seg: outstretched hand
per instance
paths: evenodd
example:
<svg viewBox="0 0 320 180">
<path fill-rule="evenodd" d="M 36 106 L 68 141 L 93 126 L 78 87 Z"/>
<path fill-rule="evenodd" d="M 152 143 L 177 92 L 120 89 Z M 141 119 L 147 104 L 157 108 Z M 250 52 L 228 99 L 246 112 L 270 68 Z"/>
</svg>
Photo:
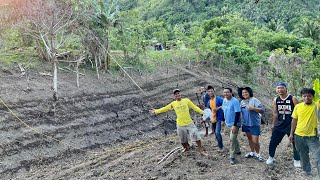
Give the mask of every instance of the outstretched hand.
<svg viewBox="0 0 320 180">
<path fill-rule="evenodd" d="M 152 109 L 150 110 L 149 111 L 150 114 L 155 114 L 155 109 Z"/>
</svg>

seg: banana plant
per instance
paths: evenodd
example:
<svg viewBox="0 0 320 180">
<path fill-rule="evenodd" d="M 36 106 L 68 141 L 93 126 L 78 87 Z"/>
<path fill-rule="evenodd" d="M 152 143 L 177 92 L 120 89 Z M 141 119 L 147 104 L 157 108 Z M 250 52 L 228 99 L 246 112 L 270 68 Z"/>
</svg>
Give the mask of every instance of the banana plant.
<svg viewBox="0 0 320 180">
<path fill-rule="evenodd" d="M 108 70 L 111 68 L 110 47 L 110 33 L 113 28 L 117 28 L 121 27 L 121 22 L 119 16 L 120 11 L 119 10 L 116 1 L 110 0 L 72 0 L 75 4 L 75 10 L 84 10 L 89 14 L 90 28 L 95 30 L 100 29 L 102 33 L 103 34 L 99 34 L 99 39 L 102 39 L 101 45 L 102 45 L 105 52 L 102 54 L 105 54 L 104 63 L 104 69 Z"/>
<path fill-rule="evenodd" d="M 316 102 L 319 101 L 320 95 L 320 83 L 318 78 L 316 78 L 314 82 L 313 90 L 315 91 L 314 101 Z"/>
</svg>

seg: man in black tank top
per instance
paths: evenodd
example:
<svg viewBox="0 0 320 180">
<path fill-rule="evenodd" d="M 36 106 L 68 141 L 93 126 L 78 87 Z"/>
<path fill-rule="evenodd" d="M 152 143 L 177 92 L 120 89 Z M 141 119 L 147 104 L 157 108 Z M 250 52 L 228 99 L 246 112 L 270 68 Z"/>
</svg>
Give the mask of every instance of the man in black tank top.
<svg viewBox="0 0 320 180">
<path fill-rule="evenodd" d="M 273 122 L 273 129 L 275 129 L 286 133 L 290 131 L 291 124 L 292 118 L 291 116 L 295 105 L 293 101 L 293 96 L 289 94 L 283 99 L 279 96 L 275 99 L 276 103 L 277 114 L 276 118 L 277 117 L 275 122 Z"/>
<path fill-rule="evenodd" d="M 282 82 L 278 82 L 276 85 L 276 91 L 279 96 L 273 100 L 274 106 L 273 110 L 272 133 L 269 146 L 269 157 L 267 161 L 266 162 L 267 165 L 273 164 L 275 153 L 277 147 L 281 142 L 284 136 L 287 135 L 289 138 L 290 134 L 292 118 L 291 116 L 294 109 L 294 106 L 299 103 L 299 102 L 296 97 L 289 94 L 288 95 L 286 84 Z M 299 154 L 297 153 L 294 142 L 293 145 L 293 152 L 294 166 L 297 167 L 301 167 Z"/>
</svg>

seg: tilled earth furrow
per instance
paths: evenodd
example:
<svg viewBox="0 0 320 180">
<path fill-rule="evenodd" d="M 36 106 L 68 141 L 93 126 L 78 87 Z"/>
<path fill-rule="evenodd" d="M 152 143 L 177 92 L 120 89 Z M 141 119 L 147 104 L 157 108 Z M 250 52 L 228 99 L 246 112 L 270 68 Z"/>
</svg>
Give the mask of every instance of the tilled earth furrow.
<svg viewBox="0 0 320 180">
<path fill-rule="evenodd" d="M 169 78 L 163 78 L 141 85 L 142 89 L 146 91 L 148 95 L 146 98 L 137 88 L 129 90 L 125 89 L 114 92 L 90 94 L 83 94 L 72 97 L 61 97 L 58 103 L 55 103 L 50 100 L 31 100 L 21 101 L 9 105 L 13 112 L 22 120 L 42 134 L 36 132 L 26 126 L 15 118 L 12 114 L 8 113 L 6 108 L 0 106 L 0 111 L 3 115 L 0 120 L 0 136 L 4 137 L 5 141 L 0 146 L 0 161 L 2 162 L 0 166 L 0 178 L 15 177 L 20 177 L 24 173 L 30 172 L 31 168 L 48 167 L 57 162 L 80 161 L 84 152 L 109 147 L 116 146 L 115 145 L 158 136 L 175 132 L 175 126 L 174 113 L 170 113 L 158 116 L 151 116 L 147 111 L 153 107 L 157 108 L 164 105 L 172 101 L 172 89 L 178 87 L 185 90 L 184 96 L 193 96 L 194 90 L 187 88 L 191 85 L 198 85 L 202 83 L 189 74 L 181 72 L 179 77 Z M 64 143 L 58 142 L 48 137 L 52 137 Z M 59 174 L 63 176 L 63 171 Z M 194 95 L 191 99 L 195 99 Z"/>
<path fill-rule="evenodd" d="M 61 128 L 54 126 L 46 131 L 44 131 L 45 127 L 40 131 L 47 135 L 48 135 L 73 145 L 79 145 L 76 147 L 68 147 L 72 150 L 81 149 L 85 150 L 109 146 L 124 141 L 129 141 L 132 139 L 138 139 L 144 136 L 148 136 L 148 132 L 153 131 L 160 133 L 164 132 L 162 125 L 163 121 L 150 120 L 146 122 L 145 117 L 138 113 L 134 114 L 132 110 L 123 110 L 130 114 L 127 118 L 121 117 L 116 118 L 112 116 L 104 120 L 97 123 L 93 122 L 90 122 L 86 124 L 68 124 Z M 47 138 L 33 132 L 25 127 L 21 127 L 15 131 L 20 132 L 16 134 L 15 142 L 9 142 L 2 145 L 1 162 L 2 160 L 1 171 L 3 174 L 12 173 L 16 173 L 21 169 L 25 169 L 28 171 L 29 167 L 25 167 L 27 163 L 30 166 L 37 166 L 52 162 L 55 159 L 60 159 L 57 157 L 66 158 L 66 152 L 61 152 L 61 148 L 69 148 L 58 143 L 54 141 L 48 142 Z M 44 152 L 49 151 L 50 156 L 47 156 Z M 95 115 L 91 117 L 95 120 Z M 40 125 L 35 128 L 39 129 Z M 21 129 L 26 129 L 22 131 Z"/>
<path fill-rule="evenodd" d="M 104 95 L 96 95 L 92 98 L 89 98 L 89 96 L 70 98 L 66 98 L 60 102 L 56 107 L 54 115 L 50 113 L 50 107 L 47 107 L 49 102 L 43 102 L 35 101 L 37 102 L 18 103 L 21 104 L 26 104 L 28 107 L 14 107 L 13 112 L 20 112 L 16 114 L 27 123 L 33 126 L 37 126 L 43 124 L 56 126 L 60 124 L 66 124 L 79 118 L 86 118 L 90 119 L 90 116 L 98 110 L 105 111 L 103 115 L 110 113 L 107 110 L 111 111 L 111 113 L 122 114 L 119 110 L 123 105 L 128 107 L 138 103 L 134 101 L 140 96 L 136 95 L 129 96 L 123 95 L 116 97 L 111 97 L 108 95 Z M 10 121 L 12 123 L 8 123 L 1 127 L 0 126 L 0 130 L 8 129 L 13 128 L 17 129 L 21 123 L 10 118 L 6 118 L 6 122 Z M 190 82 L 181 83 L 187 85 L 192 82 Z M 144 106 L 145 103 L 140 103 L 140 106 Z M 156 97 L 150 97 L 147 99 L 153 99 Z M 41 105 L 36 108 L 36 104 Z M 169 102 L 171 99 L 166 100 Z M 171 89 L 167 91 L 171 92 Z M 115 103 L 115 101 L 118 102 L 120 103 Z"/>
</svg>

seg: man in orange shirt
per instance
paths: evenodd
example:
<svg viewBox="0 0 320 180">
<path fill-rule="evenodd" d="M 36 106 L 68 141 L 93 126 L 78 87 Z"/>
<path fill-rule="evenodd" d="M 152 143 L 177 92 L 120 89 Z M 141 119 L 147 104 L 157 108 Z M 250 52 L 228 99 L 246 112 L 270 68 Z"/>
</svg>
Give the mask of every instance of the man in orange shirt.
<svg viewBox="0 0 320 180">
<path fill-rule="evenodd" d="M 216 125 L 214 134 L 215 132 L 216 139 L 218 143 L 219 151 L 223 151 L 223 144 L 221 132 L 221 128 L 224 122 L 223 121 L 223 114 L 222 107 L 223 99 L 220 97 L 215 95 L 215 91 L 213 87 L 212 86 L 208 86 L 208 93 L 211 98 L 209 102 L 207 103 L 207 107 L 211 109 L 213 115 L 210 121 L 214 124 Z"/>
</svg>

